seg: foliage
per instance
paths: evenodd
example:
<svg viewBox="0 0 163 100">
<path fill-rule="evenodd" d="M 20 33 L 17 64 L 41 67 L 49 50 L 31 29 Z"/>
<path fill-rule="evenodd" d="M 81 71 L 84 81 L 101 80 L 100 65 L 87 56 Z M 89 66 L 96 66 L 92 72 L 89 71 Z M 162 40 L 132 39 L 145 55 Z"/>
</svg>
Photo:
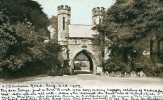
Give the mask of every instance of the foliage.
<svg viewBox="0 0 163 100">
<path fill-rule="evenodd" d="M 121 63 L 125 63 L 131 67 L 133 70 L 134 64 L 134 63 L 139 62 L 142 64 L 142 62 L 144 62 L 144 59 L 139 59 L 144 56 L 143 55 L 143 51 L 147 50 L 148 52 L 149 50 L 149 45 L 150 39 L 154 40 L 154 37 L 158 35 L 162 34 L 163 25 L 162 20 L 163 22 L 163 7 L 161 2 L 163 2 L 161 0 L 155 1 L 157 0 L 117 0 L 117 1 L 111 8 L 107 10 L 106 14 L 104 16 L 104 21 L 98 25 L 93 28 L 95 29 L 100 33 L 98 37 L 99 41 L 103 42 L 104 38 L 106 38 L 104 42 L 110 51 L 111 50 L 110 55 L 111 65 L 122 66 Z M 155 62 L 151 60 L 147 60 L 149 61 L 145 61 L 146 63 L 150 63 L 151 68 Z M 119 60 L 119 62 L 116 61 Z"/>
<path fill-rule="evenodd" d="M 23 22 L 27 22 L 33 24 L 34 27 L 35 25 L 35 29 L 39 29 L 43 28 L 44 29 L 48 29 L 46 28 L 49 24 L 49 21 L 46 15 L 42 10 L 42 9 L 38 3 L 34 1 L 30 0 L 16 0 L 16 3 L 15 0 L 1 0 L 0 3 L 0 9 L 5 10 L 7 11 L 5 12 L 9 17 L 10 15 L 10 22 L 14 24 L 14 23 L 18 21 Z"/>
<path fill-rule="evenodd" d="M 131 46 L 138 41 L 152 33 L 157 31 L 157 33 L 161 32 L 162 28 L 162 22 L 161 24 L 163 14 L 161 9 L 160 8 L 162 7 L 158 7 L 158 3 L 151 0 L 126 0 L 126 2 L 121 4 L 121 3 L 118 2 L 111 7 L 106 13 L 106 14 L 104 17 L 104 23 L 102 23 L 96 26 L 95 29 L 97 29 L 101 34 L 99 35 L 103 35 L 107 37 L 113 43 L 117 43 L 114 45 L 118 45 L 119 47 L 124 46 Z M 121 0 L 117 0 L 119 1 Z"/>
<path fill-rule="evenodd" d="M 17 0 L 17 2 L 14 2 L 14 0 L 1 0 L 0 3 L 0 9 L 1 7 L 0 16 L 0 66 L 1 76 L 6 77 L 13 76 L 36 75 L 36 74 L 45 73 L 49 68 L 53 66 L 57 66 L 59 62 L 58 63 L 57 55 L 60 50 L 60 46 L 55 42 L 49 41 L 51 42 L 46 43 L 44 42 L 45 40 L 48 36 L 47 27 L 48 23 L 48 19 L 45 14 L 41 11 L 42 9 L 39 4 L 33 1 L 29 0 Z"/>
<path fill-rule="evenodd" d="M 51 67 L 50 70 L 48 70 L 47 74 L 50 76 L 59 76 L 66 75 L 70 75 L 69 69 L 68 68 L 70 67 L 66 67 L 62 66 L 64 67 L 58 66 L 53 66 L 55 67 Z"/>
<path fill-rule="evenodd" d="M 57 16 L 51 16 L 53 17 L 49 19 L 50 21 L 50 23 L 56 31 L 57 34 L 58 30 L 58 21 Z"/>
<path fill-rule="evenodd" d="M 57 35 L 58 31 L 58 21 L 57 16 L 51 16 L 53 17 L 49 19 L 50 23 L 50 24 L 54 30 L 54 36 L 52 38 L 57 41 L 58 37 L 57 39 L 58 33 Z"/>
<path fill-rule="evenodd" d="M 60 66 L 60 62 L 58 60 L 58 52 L 61 51 L 61 46 L 57 44 L 55 40 L 50 40 L 46 45 L 46 50 L 47 50 L 46 54 L 45 63 L 48 65 L 46 66 L 52 67 L 57 66 L 55 65 Z"/>
<path fill-rule="evenodd" d="M 114 71 L 115 72 L 121 71 L 123 73 L 127 72 L 131 72 L 131 68 L 125 63 L 120 61 L 122 60 L 115 59 L 117 60 L 113 59 L 115 60 L 112 59 L 110 60 L 109 60 L 105 63 L 104 67 L 104 71 L 106 71 L 110 73 Z"/>
</svg>

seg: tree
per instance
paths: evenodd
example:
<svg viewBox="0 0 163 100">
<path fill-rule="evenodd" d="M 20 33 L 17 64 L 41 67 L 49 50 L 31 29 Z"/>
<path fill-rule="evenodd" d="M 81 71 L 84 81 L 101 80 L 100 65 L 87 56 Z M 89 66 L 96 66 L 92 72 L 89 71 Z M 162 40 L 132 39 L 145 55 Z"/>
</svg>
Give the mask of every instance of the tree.
<svg viewBox="0 0 163 100">
<path fill-rule="evenodd" d="M 57 41 L 58 37 L 57 39 L 58 33 L 57 35 L 58 31 L 58 21 L 57 16 L 51 16 L 53 17 L 49 19 L 51 27 L 52 29 L 53 27 L 53 31 L 54 33 L 52 37 L 54 39 Z"/>
<path fill-rule="evenodd" d="M 139 58 L 142 56 L 142 52 L 147 49 L 148 51 L 149 49 L 149 40 L 155 36 L 155 35 L 162 34 L 163 25 L 162 23 L 163 19 L 162 1 L 160 0 L 117 0 L 117 1 L 111 8 L 107 10 L 106 14 L 104 16 L 104 22 L 94 27 L 94 29 L 97 29 L 100 33 L 99 37 L 106 36 L 109 41 L 108 46 L 111 51 L 110 55 L 110 59 L 118 59 L 122 62 L 129 64 L 131 65 L 129 66 L 133 66 L 135 59 L 140 60 Z M 118 64 L 117 60 L 113 60 L 114 62 L 112 63 L 117 64 Z M 147 44 L 144 42 L 148 40 Z"/>
<path fill-rule="evenodd" d="M 13 0 L 1 0 L 1 7 L 0 7 L 1 9 L 5 9 L 7 10 L 6 12 L 9 17 L 10 15 L 10 21 L 14 23 L 17 21 L 25 22 L 27 21 L 31 23 L 35 26 L 35 29 L 41 29 L 39 28 L 47 29 L 45 28 L 49 25 L 49 21 L 46 14 L 42 11 L 42 9 L 38 3 L 34 1 L 30 0 L 17 0 L 16 2 Z"/>
<path fill-rule="evenodd" d="M 0 1 L 1 6 L 0 7 L 1 8 L 0 15 L 0 51 L 2 51 L 0 54 L 0 64 L 1 74 L 6 75 L 12 76 L 19 75 L 17 76 L 23 75 L 21 76 L 26 75 L 37 74 L 43 72 L 45 72 L 49 67 L 49 62 L 46 61 L 52 57 L 51 59 L 54 59 L 57 63 L 57 56 L 56 56 L 60 49 L 59 50 L 59 45 L 55 43 L 51 43 L 51 45 L 55 47 L 54 48 L 55 55 L 51 56 L 50 57 L 51 52 L 48 48 L 49 43 L 48 45 L 43 41 L 48 37 L 47 25 L 49 24 L 47 16 L 42 12 L 42 9 L 39 4 L 33 1 L 29 0 L 19 0 L 15 3 L 14 0 L 4 0 Z M 53 66 L 58 64 L 56 63 L 53 63 Z M 15 9 L 20 9 L 18 10 Z"/>
</svg>

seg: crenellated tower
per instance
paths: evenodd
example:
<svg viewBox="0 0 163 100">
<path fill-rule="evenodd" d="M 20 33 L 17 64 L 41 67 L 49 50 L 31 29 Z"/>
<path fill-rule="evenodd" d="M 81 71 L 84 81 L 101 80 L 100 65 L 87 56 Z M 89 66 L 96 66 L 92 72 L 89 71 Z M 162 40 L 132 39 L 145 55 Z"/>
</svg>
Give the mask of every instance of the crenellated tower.
<svg viewBox="0 0 163 100">
<path fill-rule="evenodd" d="M 68 26 L 70 23 L 71 9 L 69 6 L 65 5 L 62 5 L 58 6 L 58 43 L 61 45 L 66 45 L 67 39 L 66 41 L 66 37 L 68 37 Z"/>
<path fill-rule="evenodd" d="M 103 7 L 95 7 L 97 8 L 93 8 L 92 11 L 92 21 L 93 25 L 96 25 L 103 21 L 103 14 L 105 13 L 106 9 Z"/>
<path fill-rule="evenodd" d="M 68 43 L 67 37 L 69 36 L 68 33 L 69 33 L 68 30 L 68 26 L 70 23 L 71 9 L 69 6 L 65 5 L 62 5 L 58 6 L 58 43 L 62 46 L 62 50 L 60 54 L 59 59 L 62 59 L 63 60 L 62 65 L 64 65 L 69 62 L 67 62 L 68 58 L 68 50 L 67 43 L 68 45 L 67 41 Z"/>
</svg>

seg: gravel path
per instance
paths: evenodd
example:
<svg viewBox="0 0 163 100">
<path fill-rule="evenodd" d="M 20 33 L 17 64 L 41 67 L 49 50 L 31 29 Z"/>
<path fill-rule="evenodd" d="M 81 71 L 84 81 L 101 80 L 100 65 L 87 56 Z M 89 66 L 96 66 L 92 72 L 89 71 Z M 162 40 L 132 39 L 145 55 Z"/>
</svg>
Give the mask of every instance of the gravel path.
<svg viewBox="0 0 163 100">
<path fill-rule="evenodd" d="M 84 87 L 102 88 L 136 88 L 142 88 L 159 89 L 163 89 L 163 79 L 159 78 L 150 78 L 144 77 L 140 78 L 136 78 L 114 77 L 102 76 L 98 75 L 86 74 L 80 74 L 78 75 L 74 75 L 70 76 L 64 75 L 66 76 L 49 76 L 43 75 L 31 77 L 22 78 L 18 79 L 6 80 L 0 80 L 0 84 L 3 83 L 7 83 L 12 84 L 17 83 L 22 84 L 32 82 L 30 83 L 49 82 L 53 82 L 55 84 L 78 84 Z"/>
</svg>

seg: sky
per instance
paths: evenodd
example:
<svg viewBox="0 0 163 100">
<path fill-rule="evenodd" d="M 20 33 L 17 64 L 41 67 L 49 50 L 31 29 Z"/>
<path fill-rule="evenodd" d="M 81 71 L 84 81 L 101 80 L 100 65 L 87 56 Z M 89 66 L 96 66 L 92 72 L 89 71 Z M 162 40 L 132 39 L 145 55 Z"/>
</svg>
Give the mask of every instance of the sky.
<svg viewBox="0 0 163 100">
<path fill-rule="evenodd" d="M 95 7 L 105 7 L 107 10 L 112 5 L 114 4 L 116 0 L 33 0 L 36 1 L 42 6 L 44 12 L 47 14 L 49 18 L 53 16 L 57 16 L 58 12 L 57 11 L 57 7 L 60 5 L 67 5 L 71 7 L 71 24 L 84 24 L 91 25 L 92 23 L 92 9 Z"/>
</svg>

